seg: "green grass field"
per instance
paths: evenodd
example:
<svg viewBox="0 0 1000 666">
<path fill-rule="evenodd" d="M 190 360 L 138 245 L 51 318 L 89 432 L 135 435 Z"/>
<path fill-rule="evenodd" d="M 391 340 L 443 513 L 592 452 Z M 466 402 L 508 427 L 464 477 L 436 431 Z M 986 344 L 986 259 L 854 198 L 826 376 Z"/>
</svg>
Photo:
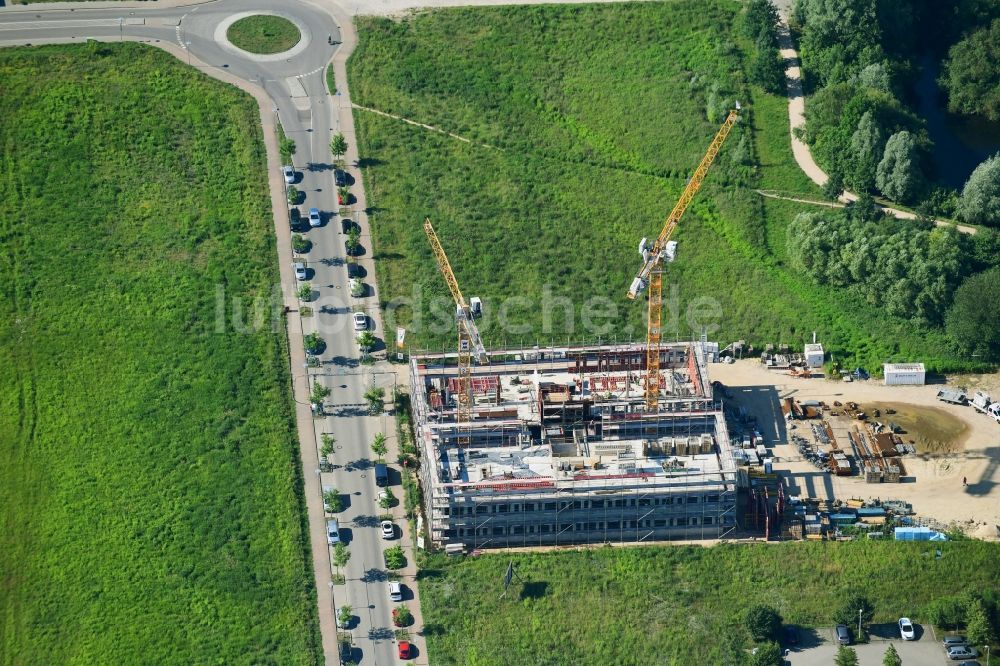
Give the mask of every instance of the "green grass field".
<svg viewBox="0 0 1000 666">
<path fill-rule="evenodd" d="M 361 110 L 354 112 L 372 216 L 376 260 L 384 305 L 401 298 L 418 306 L 396 309 L 390 323 L 408 326 L 413 347 L 450 348 L 455 340 L 447 290 L 436 268 L 420 223 L 427 214 L 435 224 L 466 297 L 483 296 L 488 312 L 481 328 L 488 345 L 645 338 L 644 305 L 626 300 L 625 293 L 641 261 L 636 249 L 640 238 L 655 236 L 722 119 L 705 117 L 713 98 L 740 99 L 747 108 L 743 126 L 734 131 L 677 232 L 679 259 L 668 268 L 665 336 L 689 340 L 707 326 L 712 339 L 802 344 L 814 331 L 839 360 L 875 366 L 887 359 L 921 359 L 933 370 L 962 366 L 944 333 L 885 316 L 852 292 L 817 286 L 785 266 L 785 228 L 804 204 L 762 199 L 755 188 L 820 199 L 822 193 L 800 172 L 791 155 L 785 97 L 768 95 L 745 85 L 743 43 L 732 30 L 741 4 L 730 0 L 680 0 L 653 4 L 476 8 L 429 11 L 401 20 L 358 18 L 360 45 L 348 65 L 355 103 L 426 123 L 469 139 L 469 143 Z M 718 305 L 719 315 L 698 316 L 699 298 Z"/>
<path fill-rule="evenodd" d="M 278 279 L 262 139 L 254 100 L 189 68 L 157 49 L 135 44 L 98 45 L 0 49 L 0 152 L 0 503 L 4 528 L 0 533 L 0 662 L 8 664 L 316 664 L 321 659 L 283 329 L 235 334 L 225 312 L 218 330 L 216 299 L 267 297 Z"/>
<path fill-rule="evenodd" d="M 574 665 L 703 664 L 732 665 L 745 663 L 742 652 L 751 644 L 742 622 L 742 611 L 754 602 L 772 605 L 787 622 L 809 627 L 833 624 L 831 617 L 849 591 L 858 590 L 868 595 L 876 606 L 875 622 L 892 622 L 905 614 L 918 622 L 926 621 L 923 609 L 935 598 L 971 590 L 997 594 L 996 570 L 1000 565 L 1000 546 L 979 542 L 920 544 L 863 541 L 852 543 L 804 543 L 750 546 L 614 548 L 535 554 L 492 554 L 456 561 L 443 555 L 428 558 L 421 572 L 421 599 L 431 664 L 466 666 L 536 664 L 540 666 Z M 521 581 L 514 580 L 507 597 L 501 599 L 503 574 L 512 559 Z"/>
<path fill-rule="evenodd" d="M 227 37 L 233 45 L 250 53 L 263 54 L 270 54 L 283 52 L 295 46 L 301 40 L 301 34 L 298 28 L 290 21 L 281 17 L 270 15 L 253 15 L 235 21 L 229 28 L 227 32 Z"/>
</svg>

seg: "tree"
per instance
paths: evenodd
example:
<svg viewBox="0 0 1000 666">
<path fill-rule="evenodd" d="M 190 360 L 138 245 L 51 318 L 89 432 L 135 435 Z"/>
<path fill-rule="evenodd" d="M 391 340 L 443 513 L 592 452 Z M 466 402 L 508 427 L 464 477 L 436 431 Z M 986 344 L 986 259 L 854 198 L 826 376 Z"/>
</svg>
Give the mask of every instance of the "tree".
<svg viewBox="0 0 1000 666">
<path fill-rule="evenodd" d="M 995 267 L 989 270 L 970 277 L 955 290 L 952 306 L 946 316 L 946 330 L 962 347 L 967 353 L 980 355 L 983 361 L 1000 360 L 1000 267 Z"/>
<path fill-rule="evenodd" d="M 323 433 L 321 436 L 321 445 L 320 454 L 324 459 L 333 453 L 336 440 L 333 436 L 327 433 Z"/>
<path fill-rule="evenodd" d="M 855 650 L 844 645 L 839 645 L 838 648 L 835 659 L 835 666 L 858 666 L 858 658 Z"/>
<path fill-rule="evenodd" d="M 408 626 L 413 623 L 413 618 L 412 614 L 406 606 L 401 604 L 392 610 L 392 616 L 394 625 L 400 627 Z"/>
<path fill-rule="evenodd" d="M 331 390 L 327 387 L 317 382 L 312 385 L 311 398 L 311 402 L 316 403 L 320 402 L 331 394 Z"/>
<path fill-rule="evenodd" d="M 970 644 L 977 645 L 993 644 L 998 641 L 990 619 L 990 614 L 984 601 L 977 597 L 972 597 L 967 604 L 966 613 L 966 631 Z"/>
<path fill-rule="evenodd" d="M 745 623 L 752 638 L 756 641 L 776 640 L 782 623 L 782 618 L 775 609 L 767 605 L 755 604 L 748 608 L 745 615 Z"/>
<path fill-rule="evenodd" d="M 914 201 L 923 190 L 925 181 L 919 163 L 916 141 L 911 133 L 905 130 L 892 135 L 886 143 L 882 159 L 878 165 L 876 173 L 876 184 L 879 190 L 889 198 L 905 203 Z"/>
<path fill-rule="evenodd" d="M 357 339 L 360 349 L 366 352 L 371 350 L 374 346 L 376 342 L 376 338 L 372 332 L 367 330 L 361 332 Z"/>
<path fill-rule="evenodd" d="M 335 158 L 340 158 L 346 154 L 348 147 L 346 140 L 343 134 L 339 132 L 333 136 L 330 143 L 331 152 Z"/>
<path fill-rule="evenodd" d="M 888 68 L 884 62 L 870 64 L 862 70 L 859 75 L 859 82 L 865 86 L 886 93 L 892 93 L 892 87 L 890 74 Z"/>
<path fill-rule="evenodd" d="M 287 200 L 290 205 L 296 205 L 299 201 L 300 197 L 300 193 L 298 189 L 294 186 L 290 186 L 287 190 Z"/>
<path fill-rule="evenodd" d="M 1000 68 L 995 67 L 1000 58 L 1000 19 L 995 19 L 991 25 L 974 31 L 951 47 L 944 63 L 941 82 L 948 93 L 948 109 L 955 113 L 980 115 L 992 121 L 1000 120 Z"/>
<path fill-rule="evenodd" d="M 379 460 L 383 460 L 384 457 L 387 451 L 386 438 L 383 433 L 377 433 L 372 443 L 371 447 L 373 452 L 377 456 Z"/>
<path fill-rule="evenodd" d="M 348 233 L 348 237 L 346 241 L 346 248 L 348 256 L 354 256 L 356 253 L 360 245 L 360 232 L 357 226 L 352 226 Z"/>
<path fill-rule="evenodd" d="M 756 41 L 763 32 L 773 35 L 779 20 L 778 10 L 770 0 L 749 0 L 743 17 L 742 30 L 746 38 Z"/>
<path fill-rule="evenodd" d="M 970 176 L 962 191 L 957 207 L 957 214 L 964 220 L 971 223 L 1000 227 L 1000 152 L 979 164 Z"/>
<path fill-rule="evenodd" d="M 378 387 L 372 387 L 365 392 L 364 397 L 368 404 L 369 414 L 378 414 L 382 412 L 384 407 L 384 402 L 385 392 L 384 388 Z"/>
<path fill-rule="evenodd" d="M 298 298 L 303 301 L 307 301 L 311 300 L 312 294 L 312 288 L 310 283 L 304 283 L 300 285 L 297 294 Z"/>
<path fill-rule="evenodd" d="M 323 497 L 325 508 L 328 513 L 338 513 L 343 510 L 343 502 L 339 492 L 336 488 L 331 488 L 323 492 Z"/>
<path fill-rule="evenodd" d="M 931 623 L 943 629 L 954 630 L 965 624 L 966 603 L 961 596 L 948 596 L 935 598 L 927 607 L 926 614 Z"/>
<path fill-rule="evenodd" d="M 397 545 L 384 551 L 385 562 L 387 568 L 392 570 L 402 568 L 405 564 L 405 556 L 401 546 Z"/>
<path fill-rule="evenodd" d="M 749 666 L 784 666 L 784 660 L 780 646 L 776 642 L 770 641 L 762 644 L 756 647 L 749 661 Z"/>
<path fill-rule="evenodd" d="M 292 155 L 294 155 L 297 149 L 295 141 L 286 137 L 282 137 L 279 142 L 279 150 L 283 162 L 287 164 L 291 163 L 292 159 Z"/>
<path fill-rule="evenodd" d="M 386 488 L 379 500 L 379 504 L 382 509 L 389 509 L 395 504 L 396 500 L 394 494 L 390 488 Z"/>
<path fill-rule="evenodd" d="M 890 643 L 883 657 L 883 666 L 902 666 L 902 661 L 897 652 L 893 644 Z"/>
<path fill-rule="evenodd" d="M 294 234 L 292 237 L 292 242 L 293 250 L 297 253 L 306 253 L 311 249 L 312 245 L 311 241 L 301 234 Z"/>
<path fill-rule="evenodd" d="M 872 112 L 868 111 L 862 115 L 857 128 L 851 138 L 851 150 L 854 160 L 854 169 L 848 169 L 848 183 L 854 190 L 866 192 L 871 190 L 875 187 L 877 167 L 882 157 L 885 144 L 885 140 L 882 129 Z"/>
<path fill-rule="evenodd" d="M 342 541 L 335 544 L 332 562 L 339 569 L 345 566 L 350 559 L 351 555 Z"/>
<path fill-rule="evenodd" d="M 342 205 L 347 205 L 351 202 L 351 197 L 350 188 L 347 186 L 342 186 L 337 189 L 338 197 L 338 202 Z"/>
<path fill-rule="evenodd" d="M 339 623 L 342 627 L 346 627 L 351 621 L 352 615 L 351 606 L 345 605 L 339 609 L 338 613 L 338 617 Z"/>
<path fill-rule="evenodd" d="M 762 44 L 758 41 L 758 46 L 750 67 L 749 76 L 751 82 L 761 87 L 767 92 L 773 94 L 782 94 L 785 90 L 786 82 L 784 62 L 779 53 L 777 46 L 773 44 Z"/>
<path fill-rule="evenodd" d="M 874 616 L 874 606 L 866 596 L 858 593 L 852 593 L 847 598 L 844 603 L 834 616 L 835 623 L 843 624 L 849 627 L 857 627 L 859 620 L 859 609 L 861 612 L 861 620 L 862 626 L 870 623 Z"/>
<path fill-rule="evenodd" d="M 305 349 L 313 353 L 317 352 L 323 348 L 324 342 L 321 336 L 318 333 L 314 332 L 304 336 L 303 340 Z"/>
</svg>

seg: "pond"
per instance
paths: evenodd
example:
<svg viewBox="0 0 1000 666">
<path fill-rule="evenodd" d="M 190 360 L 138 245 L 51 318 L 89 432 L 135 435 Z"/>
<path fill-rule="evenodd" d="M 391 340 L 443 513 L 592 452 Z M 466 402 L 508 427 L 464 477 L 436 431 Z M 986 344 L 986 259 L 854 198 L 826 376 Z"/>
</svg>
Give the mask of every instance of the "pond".
<svg viewBox="0 0 1000 666">
<path fill-rule="evenodd" d="M 1000 151 L 1000 122 L 989 122 L 981 118 L 960 116 L 948 113 L 946 96 L 937 83 L 940 72 L 940 63 L 932 54 L 927 54 L 920 60 L 921 74 L 914 87 L 918 102 L 917 111 L 926 120 L 929 136 L 934 143 L 933 160 L 936 170 L 936 180 L 945 185 L 960 189 L 978 164 L 990 156 Z"/>
</svg>

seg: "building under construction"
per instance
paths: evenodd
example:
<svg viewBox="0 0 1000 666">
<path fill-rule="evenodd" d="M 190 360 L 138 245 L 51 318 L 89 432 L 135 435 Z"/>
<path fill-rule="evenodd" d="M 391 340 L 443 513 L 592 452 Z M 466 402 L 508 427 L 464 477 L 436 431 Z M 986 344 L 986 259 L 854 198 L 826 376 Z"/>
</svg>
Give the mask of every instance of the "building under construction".
<svg viewBox="0 0 1000 666">
<path fill-rule="evenodd" d="M 735 528 L 736 470 L 721 404 L 713 399 L 702 343 L 673 343 L 660 346 L 660 396 L 656 410 L 648 409 L 644 384 L 647 359 L 646 344 L 487 351 L 489 359 L 471 368 L 471 404 L 460 413 L 461 382 L 457 352 L 411 356 L 410 377 L 415 430 L 423 459 L 421 471 L 431 538 L 436 544 L 465 549 L 718 538 Z"/>
</svg>

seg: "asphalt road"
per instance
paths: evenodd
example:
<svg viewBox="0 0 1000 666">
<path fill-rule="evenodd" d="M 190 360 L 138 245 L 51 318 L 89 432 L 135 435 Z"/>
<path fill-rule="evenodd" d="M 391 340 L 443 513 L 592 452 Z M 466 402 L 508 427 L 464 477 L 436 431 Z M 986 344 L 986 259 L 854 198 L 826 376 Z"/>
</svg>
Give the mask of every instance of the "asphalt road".
<svg viewBox="0 0 1000 666">
<path fill-rule="evenodd" d="M 383 554 L 385 547 L 411 539 L 397 530 L 397 540 L 389 544 L 380 537 L 377 516 L 385 512 L 377 507 L 370 444 L 377 432 L 385 432 L 393 449 L 396 429 L 391 415 L 371 417 L 365 413 L 364 392 L 375 383 L 391 394 L 396 376 L 386 364 L 361 365 L 352 322 L 352 309 L 358 307 L 370 311 L 369 324 L 379 338 L 383 338 L 377 302 L 361 175 L 353 163 L 348 168 L 359 211 L 355 217 L 362 229 L 363 267 L 368 287 L 366 298 L 351 298 L 345 259 L 345 232 L 338 216 L 329 140 L 333 133 L 343 131 L 353 143 L 354 131 L 349 107 L 326 91 L 325 70 L 343 38 L 339 27 L 328 7 L 290 0 L 218 0 L 210 3 L 171 7 L 77 7 L 0 9 L 0 46 L 84 42 L 87 38 L 136 40 L 178 45 L 191 64 L 224 71 L 264 89 L 287 136 L 298 144 L 293 163 L 300 176 L 295 186 L 306 194 L 300 209 L 319 208 L 324 214 L 324 226 L 303 231 L 314 245 L 306 257 L 315 294 L 314 316 L 301 318 L 303 332 L 319 331 L 327 344 L 319 369 L 291 368 L 297 390 L 318 381 L 333 391 L 326 403 L 326 416 L 312 420 L 317 434 L 330 433 L 338 440 L 332 460 L 339 468 L 321 475 L 321 485 L 336 487 L 346 499 L 346 509 L 337 516 L 352 558 L 344 570 L 346 585 L 333 587 L 329 572 L 317 573 L 317 588 L 331 588 L 336 608 L 349 604 L 354 616 L 348 628 L 354 641 L 353 660 L 367 664 L 392 664 L 398 662 Z M 237 50 L 224 39 L 225 27 L 237 17 L 258 11 L 284 16 L 298 25 L 304 39 L 289 52 L 275 56 L 253 56 Z M 404 598 L 419 620 L 419 604 L 413 579 L 412 552 L 408 552 L 410 579 Z M 310 501 L 309 526 L 316 531 L 324 529 L 321 503 Z M 411 628 L 418 663 L 428 663 L 423 639 L 413 632 Z M 339 664 L 332 636 L 324 635 L 327 663 Z M 321 594 L 321 628 L 329 635 L 332 609 L 324 608 Z M 398 470 L 392 476 L 396 496 L 402 499 Z M 283 284 L 286 294 L 295 292 L 296 283 Z M 304 468 L 304 475 L 319 474 L 318 468 Z M 316 562 L 330 560 L 313 551 Z M 347 157 L 357 156 L 354 145 Z M 285 220 L 283 210 L 275 218 Z"/>
</svg>

